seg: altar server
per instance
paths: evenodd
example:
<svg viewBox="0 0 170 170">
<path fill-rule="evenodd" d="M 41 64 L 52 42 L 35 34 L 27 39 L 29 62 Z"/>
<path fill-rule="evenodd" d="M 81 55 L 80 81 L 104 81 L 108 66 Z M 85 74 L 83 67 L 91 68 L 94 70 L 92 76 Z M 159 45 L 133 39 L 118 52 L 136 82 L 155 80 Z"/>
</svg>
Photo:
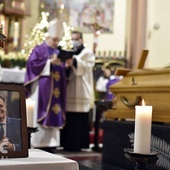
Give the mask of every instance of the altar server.
<svg viewBox="0 0 170 170">
<path fill-rule="evenodd" d="M 67 87 L 66 108 L 66 124 L 62 132 L 62 144 L 65 150 L 72 151 L 78 151 L 82 149 L 86 149 L 89 148 L 89 110 L 93 107 L 94 103 L 94 98 L 93 75 L 93 67 L 95 63 L 95 57 L 92 51 L 83 45 L 83 37 L 81 32 L 77 31 L 72 31 L 72 38 L 74 49 L 73 48 L 74 54 L 71 59 L 67 59 L 66 62 L 68 81 Z"/>
<path fill-rule="evenodd" d="M 35 148 L 41 148 L 47 151 L 51 152 L 55 152 L 55 148 L 59 145 L 59 133 L 58 129 L 63 127 L 65 123 L 65 100 L 66 82 L 64 66 L 60 59 L 57 57 L 60 51 L 57 48 L 59 42 L 63 32 L 62 22 L 55 19 L 49 23 L 49 27 L 48 31 L 49 35 L 45 41 L 41 45 L 37 45 L 33 50 L 27 62 L 26 67 L 25 84 L 27 96 L 36 101 L 34 112 L 37 116 L 37 122 L 38 132 L 32 134 L 31 141 L 31 146 Z"/>
<path fill-rule="evenodd" d="M 121 77 L 123 76 L 116 76 L 113 74 L 112 73 L 110 68 L 109 67 L 105 67 L 107 68 L 104 68 L 103 73 L 104 74 L 100 76 L 97 81 L 96 84 L 95 89 L 96 87 L 97 92 L 99 92 L 99 98 L 101 99 L 108 100 L 112 100 L 114 96 L 114 94 L 110 92 L 110 90 L 109 89 L 112 84 L 116 83 L 123 78 Z"/>
</svg>

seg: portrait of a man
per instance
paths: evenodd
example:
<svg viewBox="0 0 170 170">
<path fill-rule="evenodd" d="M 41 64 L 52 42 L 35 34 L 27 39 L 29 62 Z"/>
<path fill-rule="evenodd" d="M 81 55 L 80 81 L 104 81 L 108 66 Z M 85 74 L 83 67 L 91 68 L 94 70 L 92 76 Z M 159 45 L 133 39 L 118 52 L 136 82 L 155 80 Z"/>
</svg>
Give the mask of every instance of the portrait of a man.
<svg viewBox="0 0 170 170">
<path fill-rule="evenodd" d="M 1 95 L 1 92 L 0 95 L 0 152 L 3 153 L 7 153 L 11 151 L 19 151 L 22 149 L 21 144 L 21 122 L 19 118 L 15 118 L 11 117 L 10 116 L 8 113 L 8 107 L 9 107 L 5 96 Z"/>
</svg>

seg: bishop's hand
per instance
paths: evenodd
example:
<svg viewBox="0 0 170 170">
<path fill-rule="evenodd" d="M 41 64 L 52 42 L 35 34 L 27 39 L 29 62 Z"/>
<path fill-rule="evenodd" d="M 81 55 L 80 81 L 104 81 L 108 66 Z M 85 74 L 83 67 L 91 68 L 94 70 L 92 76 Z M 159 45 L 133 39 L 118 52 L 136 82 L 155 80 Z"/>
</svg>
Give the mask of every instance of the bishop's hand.
<svg viewBox="0 0 170 170">
<path fill-rule="evenodd" d="M 62 63 L 60 58 L 58 58 L 55 54 L 50 60 L 51 64 L 56 65 L 54 64 L 58 65 L 61 65 Z"/>
<path fill-rule="evenodd" d="M 72 59 L 67 59 L 65 62 L 65 67 L 68 68 L 66 67 L 71 67 L 73 64 L 73 59 L 71 58 Z"/>
</svg>

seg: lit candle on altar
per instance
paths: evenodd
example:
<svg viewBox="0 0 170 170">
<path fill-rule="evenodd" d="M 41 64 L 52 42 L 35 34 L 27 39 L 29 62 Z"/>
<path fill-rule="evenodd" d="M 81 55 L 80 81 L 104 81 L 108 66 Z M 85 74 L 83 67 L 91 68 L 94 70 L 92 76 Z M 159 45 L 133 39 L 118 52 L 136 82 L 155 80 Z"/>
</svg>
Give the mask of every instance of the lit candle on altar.
<svg viewBox="0 0 170 170">
<path fill-rule="evenodd" d="M 134 153 L 145 154 L 149 154 L 150 152 L 150 146 L 151 134 L 152 116 L 152 106 L 145 106 L 144 100 L 142 100 L 142 106 L 135 106 L 135 127 L 134 144 Z"/>
<path fill-rule="evenodd" d="M 3 19 L 1 22 L 1 26 L 3 29 L 5 25 L 5 21 Z"/>
<path fill-rule="evenodd" d="M 14 47 L 17 47 L 18 45 L 19 29 L 19 25 L 18 22 L 15 22 L 14 25 L 14 35 L 13 40 L 14 38 L 13 42 L 14 40 Z"/>
<path fill-rule="evenodd" d="M 27 117 L 27 127 L 33 127 L 34 125 L 33 126 L 34 122 L 33 119 L 34 121 L 34 109 L 35 101 L 34 101 L 29 98 L 30 99 L 26 99 L 26 111 L 27 115 L 26 113 Z"/>
<path fill-rule="evenodd" d="M 2 34 L 4 34 L 4 30 L 5 22 L 6 21 L 2 20 L 1 23 Z"/>
</svg>

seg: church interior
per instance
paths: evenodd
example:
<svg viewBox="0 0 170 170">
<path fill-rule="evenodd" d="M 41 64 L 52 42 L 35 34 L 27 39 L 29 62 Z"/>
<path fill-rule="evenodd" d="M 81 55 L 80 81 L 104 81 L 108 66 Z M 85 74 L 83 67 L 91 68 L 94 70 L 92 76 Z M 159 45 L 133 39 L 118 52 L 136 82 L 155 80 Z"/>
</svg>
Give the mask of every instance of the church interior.
<svg viewBox="0 0 170 170">
<path fill-rule="evenodd" d="M 0 167 L 5 168 L 6 160 L 17 169 L 22 169 L 24 164 L 29 168 L 33 169 L 39 166 L 44 170 L 50 169 L 91 170 L 126 170 L 139 169 L 166 170 L 170 169 L 170 94 L 170 81 L 167 76 L 170 75 L 170 50 L 169 46 L 170 42 L 169 29 L 170 23 L 167 18 L 170 14 L 169 8 L 170 0 L 159 1 L 147 0 L 71 0 L 0 0 L 0 92 L 0 96 L 5 94 L 8 108 L 8 116 L 21 119 L 21 139 L 22 147 L 21 151 L 14 150 L 15 154 L 11 153 L 6 157 L 1 150 L 1 140 L 0 143 L 0 156 L 3 162 Z M 75 73 L 77 83 L 80 77 L 79 71 L 86 76 L 86 73 L 90 71 L 90 64 L 94 62 L 91 71 L 93 84 L 90 88 L 91 95 L 88 102 L 92 100 L 92 105 L 88 111 L 88 127 L 84 128 L 88 130 L 88 147 L 83 147 L 79 150 L 65 149 L 62 147 L 73 145 L 71 138 L 86 141 L 82 134 L 78 137 L 73 135 L 77 128 L 72 131 L 72 136 L 67 137 L 66 128 L 69 121 L 75 124 L 80 124 L 76 127 L 82 126 L 77 117 L 70 118 L 67 114 L 86 114 L 87 106 L 82 105 L 78 97 L 77 101 L 80 109 L 75 111 L 72 104 L 73 102 L 72 97 L 77 95 L 77 90 L 84 96 L 83 89 L 87 82 L 83 85 L 74 92 L 71 90 L 62 92 L 56 88 L 51 94 L 58 96 L 66 93 L 64 102 L 60 102 L 61 106 L 57 105 L 53 108 L 48 102 L 53 102 L 53 97 L 46 94 L 52 86 L 45 72 L 42 84 L 45 82 L 49 85 L 45 86 L 43 95 L 37 93 L 36 104 L 32 101 L 28 101 L 27 93 L 32 93 L 32 84 L 36 85 L 40 89 L 40 83 L 36 84 L 43 72 L 40 67 L 47 67 L 40 63 L 41 55 L 45 54 L 45 45 L 40 51 L 40 58 L 37 63 L 31 62 L 31 57 L 39 53 L 35 47 L 40 46 L 51 36 L 50 28 L 50 24 L 52 20 L 62 23 L 62 33 L 59 40 L 53 37 L 52 40 L 58 42 L 64 52 L 71 55 L 71 51 L 74 47 L 73 43 L 72 32 L 80 31 L 83 36 L 82 50 L 86 49 L 90 49 L 92 55 L 88 61 L 80 62 L 72 56 L 81 54 L 76 52 L 71 56 L 74 58 L 63 58 L 63 63 L 67 65 L 71 59 L 72 65 L 69 69 L 64 65 L 66 71 L 61 75 L 57 72 L 52 72 L 52 78 L 56 80 L 63 78 L 66 83 L 67 88 L 72 79 L 65 78 Z M 40 135 L 34 141 L 34 137 L 41 129 L 40 124 L 47 128 L 43 135 L 46 135 L 50 142 L 49 146 L 42 145 L 40 146 L 36 144 L 38 142 L 43 143 Z M 49 118 L 46 113 L 42 115 L 37 112 L 39 105 L 53 111 L 55 117 Z M 26 157 L 31 159 L 18 165 L 13 163 L 10 157 L 14 157 L 18 161 Z M 49 119 L 55 119 L 59 121 L 56 129 L 53 124 L 49 126 Z M 53 146 L 54 138 L 49 137 L 53 133 L 52 129 L 55 129 L 55 137 L 56 135 L 55 147 Z M 55 60 L 57 67 L 62 65 L 57 64 L 58 47 L 54 49 L 56 56 Z M 48 49 L 50 56 L 45 60 L 52 62 L 53 53 Z M 86 62 L 90 63 L 87 68 L 81 72 L 81 67 Z M 73 126 L 71 123 L 67 130 L 69 131 Z M 58 32 L 60 32 L 59 25 L 57 25 Z M 88 77 L 88 84 L 92 80 Z M 69 87 L 78 85 L 73 83 Z M 67 113 L 63 117 L 63 110 Z M 52 70 L 53 64 L 48 67 Z M 62 104 L 66 109 L 62 110 Z M 81 121 L 87 118 L 81 117 Z M 65 84 L 60 86 L 64 89 Z M 61 112 L 62 117 L 58 118 Z M 27 163 L 32 160 L 34 163 Z M 93 61 L 92 56 L 96 56 Z M 62 125 L 63 118 L 65 122 Z M 49 100 L 45 99 L 46 95 Z M 24 88 L 24 95 L 22 90 Z"/>
</svg>

